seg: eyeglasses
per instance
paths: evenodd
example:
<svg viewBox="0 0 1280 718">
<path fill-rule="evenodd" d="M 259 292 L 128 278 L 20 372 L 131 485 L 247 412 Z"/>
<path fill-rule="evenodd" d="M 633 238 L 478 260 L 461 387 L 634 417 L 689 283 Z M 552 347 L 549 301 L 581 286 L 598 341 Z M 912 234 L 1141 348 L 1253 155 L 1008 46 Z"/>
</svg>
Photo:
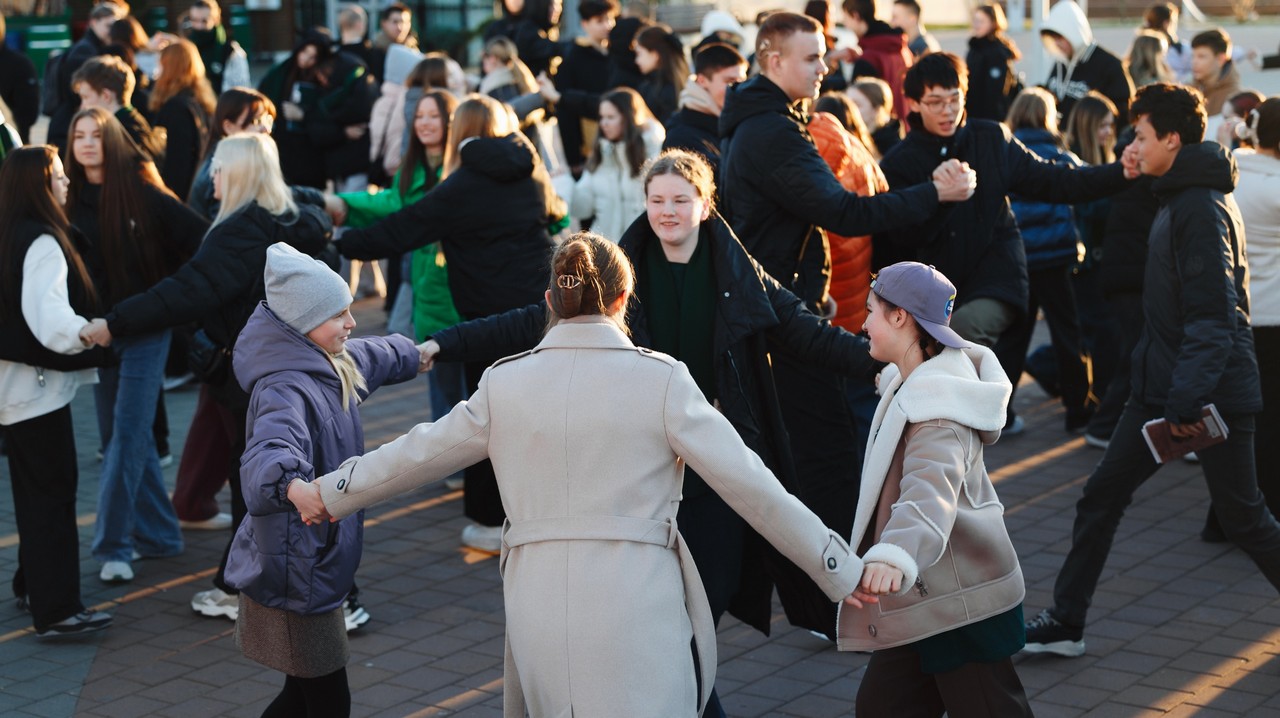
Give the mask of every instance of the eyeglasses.
<svg viewBox="0 0 1280 718">
<path fill-rule="evenodd" d="M 963 103 L 963 96 L 958 94 L 946 99 L 940 98 L 931 98 L 920 102 L 921 106 L 932 113 L 939 113 L 945 110 L 959 110 Z"/>
</svg>

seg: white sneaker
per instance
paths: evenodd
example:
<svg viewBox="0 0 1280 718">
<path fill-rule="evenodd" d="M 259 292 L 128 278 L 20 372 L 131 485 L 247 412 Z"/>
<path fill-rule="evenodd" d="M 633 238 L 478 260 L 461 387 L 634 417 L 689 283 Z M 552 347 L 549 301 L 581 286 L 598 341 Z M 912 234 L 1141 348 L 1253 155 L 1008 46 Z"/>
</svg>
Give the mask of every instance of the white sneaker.
<svg viewBox="0 0 1280 718">
<path fill-rule="evenodd" d="M 159 467 L 163 468 L 167 468 L 173 465 L 174 461 L 174 456 L 170 453 L 158 456 Z"/>
<path fill-rule="evenodd" d="M 1084 435 L 1085 444 L 1091 447 L 1105 450 L 1109 447 L 1110 439 L 1097 436 L 1087 432 Z"/>
<path fill-rule="evenodd" d="M 1191 464 L 1199 464 L 1200 460 L 1196 452 L 1189 452 L 1183 456 L 1184 462 Z"/>
<path fill-rule="evenodd" d="M 502 543 L 502 526 L 489 527 L 473 524 L 468 526 L 462 531 L 461 538 L 463 545 L 479 550 L 494 553 L 500 552 Z"/>
<path fill-rule="evenodd" d="M 221 512 L 205 520 L 192 520 L 194 521 L 181 520 L 179 521 L 181 529 L 194 530 L 223 530 L 231 528 L 232 522 L 232 517 L 230 513 Z"/>
<path fill-rule="evenodd" d="M 349 595 L 344 603 L 344 615 L 346 630 L 350 632 L 357 629 L 365 624 L 370 620 L 371 616 L 359 601 L 354 597 Z"/>
<path fill-rule="evenodd" d="M 134 573 L 129 562 L 125 561 L 107 561 L 102 566 L 100 573 L 100 580 L 107 583 L 123 583 L 132 581 L 134 578 Z"/>
<path fill-rule="evenodd" d="M 233 621 L 237 620 L 238 614 L 238 596 L 229 594 L 216 587 L 208 590 L 199 592 L 194 595 L 191 604 L 193 610 L 203 615 L 213 617 L 224 616 Z"/>
</svg>

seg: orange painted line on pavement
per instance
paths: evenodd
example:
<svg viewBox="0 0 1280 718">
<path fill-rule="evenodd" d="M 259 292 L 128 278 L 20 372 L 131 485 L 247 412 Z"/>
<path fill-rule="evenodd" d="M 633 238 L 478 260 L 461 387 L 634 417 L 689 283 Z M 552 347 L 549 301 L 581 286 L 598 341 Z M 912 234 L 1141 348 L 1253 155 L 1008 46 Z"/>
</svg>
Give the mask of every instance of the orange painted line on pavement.
<svg viewBox="0 0 1280 718">
<path fill-rule="evenodd" d="M 475 702 L 493 697 L 493 691 L 502 687 L 503 679 L 499 678 L 477 688 L 468 690 L 455 696 L 440 702 L 435 705 L 406 715 L 405 718 L 429 718 L 433 716 L 446 715 L 469 705 Z"/>
<path fill-rule="evenodd" d="M 19 537 L 17 533 L 13 533 L 5 536 L 0 537 L 0 549 L 13 547 L 19 545 Z M 77 517 L 76 523 L 77 527 L 92 526 L 96 521 L 96 513 L 89 513 Z"/>
</svg>

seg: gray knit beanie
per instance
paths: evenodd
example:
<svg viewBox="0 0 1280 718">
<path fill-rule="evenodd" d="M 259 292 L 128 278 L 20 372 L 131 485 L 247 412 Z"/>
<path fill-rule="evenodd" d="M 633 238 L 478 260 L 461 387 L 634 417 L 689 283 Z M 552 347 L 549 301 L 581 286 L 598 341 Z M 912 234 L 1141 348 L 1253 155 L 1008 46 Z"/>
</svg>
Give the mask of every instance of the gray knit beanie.
<svg viewBox="0 0 1280 718">
<path fill-rule="evenodd" d="M 285 243 L 281 242 L 268 247 L 264 272 L 267 306 L 284 322 L 304 335 L 350 306 L 353 300 L 347 283 L 325 264 L 302 253 Z"/>
</svg>

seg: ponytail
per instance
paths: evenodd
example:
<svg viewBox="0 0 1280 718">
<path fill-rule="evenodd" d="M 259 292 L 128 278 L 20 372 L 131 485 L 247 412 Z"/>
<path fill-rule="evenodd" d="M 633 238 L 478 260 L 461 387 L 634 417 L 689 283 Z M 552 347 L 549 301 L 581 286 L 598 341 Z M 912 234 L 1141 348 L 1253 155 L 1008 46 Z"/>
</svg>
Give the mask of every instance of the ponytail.
<svg viewBox="0 0 1280 718">
<path fill-rule="evenodd" d="M 559 247 L 552 258 L 552 270 L 548 289 L 553 322 L 583 315 L 609 315 L 609 309 L 623 293 L 630 292 L 634 284 L 634 273 L 627 255 L 615 244 L 596 234 L 580 231 Z M 624 317 L 620 327 L 627 332 Z"/>
</svg>

